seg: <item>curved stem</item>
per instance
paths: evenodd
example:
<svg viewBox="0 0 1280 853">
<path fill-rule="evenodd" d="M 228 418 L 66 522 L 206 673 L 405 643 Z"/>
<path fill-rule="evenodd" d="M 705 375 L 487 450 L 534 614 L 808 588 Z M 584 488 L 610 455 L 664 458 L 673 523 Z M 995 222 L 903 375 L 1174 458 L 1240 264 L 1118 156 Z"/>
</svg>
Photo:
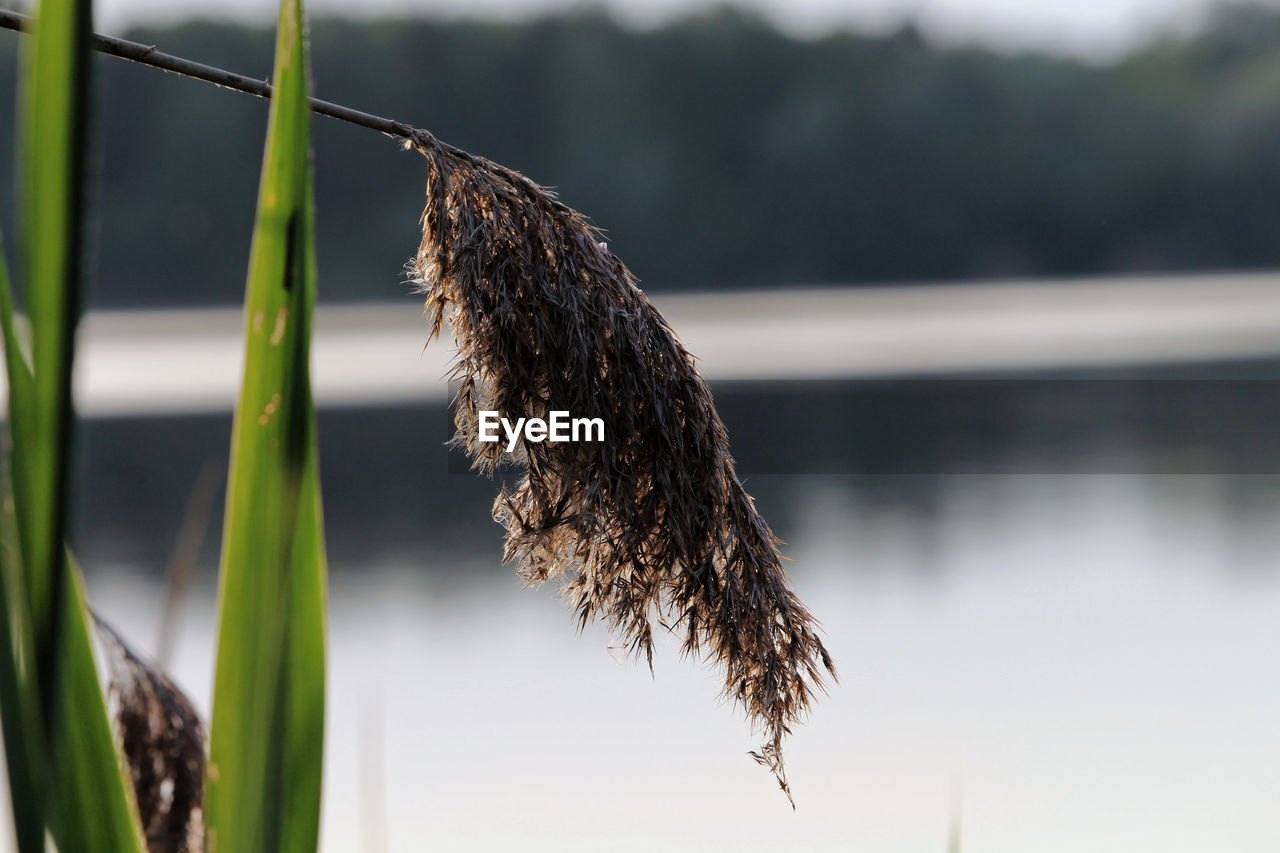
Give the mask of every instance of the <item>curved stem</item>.
<svg viewBox="0 0 1280 853">
<path fill-rule="evenodd" d="M 162 52 L 153 46 L 98 34 L 93 34 L 91 47 L 96 51 L 184 76 L 209 82 L 221 87 L 268 99 L 272 98 L 273 86 L 265 80 L 259 80 Z M 379 131 L 385 134 L 411 140 L 420 132 L 410 125 L 311 97 L 310 105 L 312 112 Z M 30 17 L 10 10 L 0 10 L 0 28 L 29 33 L 32 22 Z"/>
</svg>

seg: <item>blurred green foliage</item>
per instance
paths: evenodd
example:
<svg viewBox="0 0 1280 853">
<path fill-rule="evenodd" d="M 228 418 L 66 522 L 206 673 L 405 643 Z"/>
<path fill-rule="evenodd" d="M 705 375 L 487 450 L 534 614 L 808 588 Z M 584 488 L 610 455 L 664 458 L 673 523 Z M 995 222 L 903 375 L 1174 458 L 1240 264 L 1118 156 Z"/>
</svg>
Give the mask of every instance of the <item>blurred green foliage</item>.
<svg viewBox="0 0 1280 853">
<path fill-rule="evenodd" d="M 654 289 L 1259 267 L 1280 264 L 1280 158 L 1280 13 L 1228 6 L 1197 37 L 1159 41 L 1112 65 L 933 46 L 909 28 L 890 36 L 835 35 L 808 41 L 789 38 L 756 19 L 728 10 L 638 33 L 590 11 L 518 24 L 414 20 L 318 21 L 312 28 L 317 96 L 430 129 L 448 141 L 522 170 L 608 229 L 610 245 Z M 265 102 L 101 57 L 93 300 L 98 305 L 235 302 L 243 286 L 257 156 L 266 118 Z M 407 292 L 399 268 L 416 248 L 424 171 L 420 159 L 371 131 L 320 118 L 315 124 L 320 289 L 325 300 L 393 297 Z M 227 24 L 193 23 L 127 34 L 166 51 L 252 75 L 269 74 L 271 33 Z M 0 96 L 10 98 L 15 34 L 0 36 Z M 13 160 L 0 151 L 0 170 Z"/>
</svg>

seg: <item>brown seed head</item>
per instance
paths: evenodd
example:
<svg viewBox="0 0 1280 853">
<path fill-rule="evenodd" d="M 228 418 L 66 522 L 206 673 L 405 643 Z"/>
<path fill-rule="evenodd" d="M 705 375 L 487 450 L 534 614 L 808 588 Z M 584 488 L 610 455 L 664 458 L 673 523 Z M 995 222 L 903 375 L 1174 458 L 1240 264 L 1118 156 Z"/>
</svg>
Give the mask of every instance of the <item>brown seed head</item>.
<svg viewBox="0 0 1280 853">
<path fill-rule="evenodd" d="M 134 653 L 117 632 L 95 615 L 96 636 L 105 654 L 108 675 L 108 697 L 119 748 L 129 776 L 149 853 L 201 853 L 204 849 L 203 809 L 206 737 L 202 724 L 190 700 L 159 670 Z"/>
<path fill-rule="evenodd" d="M 423 239 L 412 267 L 427 296 L 426 312 L 434 338 L 448 318 L 459 348 L 451 376 L 457 383 L 454 442 L 468 453 L 475 467 L 490 474 L 501 461 L 502 444 L 478 442 L 478 411 L 495 409 L 505 417 L 547 418 L 552 410 L 604 421 L 605 442 L 522 443 L 516 454 L 527 470 L 514 490 L 499 493 L 494 514 L 507 528 L 505 556 L 531 584 L 560 577 L 582 623 L 603 617 L 632 651 L 652 662 L 653 620 L 681 636 L 685 653 L 706 656 L 723 670 L 726 695 L 738 701 L 767 740 L 754 757 L 772 771 L 789 798 L 781 741 L 834 668 L 809 612 L 790 590 L 775 538 L 736 476 L 724 427 L 695 362 L 636 284 L 635 278 L 582 216 L 521 174 L 444 145 L 423 131 L 413 143 L 428 161 L 427 203 L 422 217 Z"/>
</svg>

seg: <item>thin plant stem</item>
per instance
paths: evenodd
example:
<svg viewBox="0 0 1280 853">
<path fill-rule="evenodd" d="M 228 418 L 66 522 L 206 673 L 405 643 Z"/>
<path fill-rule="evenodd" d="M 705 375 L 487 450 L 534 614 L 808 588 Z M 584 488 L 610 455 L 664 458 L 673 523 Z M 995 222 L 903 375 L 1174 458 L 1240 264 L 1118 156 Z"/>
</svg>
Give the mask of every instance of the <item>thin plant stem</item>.
<svg viewBox="0 0 1280 853">
<path fill-rule="evenodd" d="M 166 592 L 157 636 L 155 660 L 161 670 L 168 670 L 174 653 L 179 613 L 195 572 L 201 546 L 204 542 L 223 473 L 218 461 L 211 459 L 204 463 L 192 489 L 166 571 Z"/>
<path fill-rule="evenodd" d="M 171 73 L 204 81 L 225 88 L 267 99 L 272 98 L 273 88 L 269 81 L 256 79 L 159 51 L 157 47 L 94 33 L 90 47 L 98 52 L 163 70 Z M 413 140 L 419 132 L 410 125 L 311 97 L 310 104 L 312 112 L 375 130 L 388 135 Z M 26 33 L 30 32 L 32 21 L 31 17 L 9 10 L 0 10 L 0 28 Z"/>
</svg>

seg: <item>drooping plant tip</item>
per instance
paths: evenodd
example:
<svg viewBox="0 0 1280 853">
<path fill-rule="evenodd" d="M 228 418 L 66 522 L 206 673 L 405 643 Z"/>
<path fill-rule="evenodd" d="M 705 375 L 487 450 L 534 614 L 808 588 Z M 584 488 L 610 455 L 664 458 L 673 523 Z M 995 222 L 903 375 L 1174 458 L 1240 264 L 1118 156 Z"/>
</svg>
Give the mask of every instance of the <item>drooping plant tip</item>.
<svg viewBox="0 0 1280 853">
<path fill-rule="evenodd" d="M 772 771 L 788 798 L 782 741 L 835 670 L 812 615 L 790 589 L 776 539 L 736 475 L 726 431 L 694 362 L 622 262 L 602 242 L 601 233 L 547 190 L 512 170 L 445 145 L 420 130 L 412 143 L 428 162 L 422 242 L 411 267 L 425 294 L 430 337 L 439 335 L 447 319 L 459 347 L 450 378 L 457 382 L 454 441 L 482 472 L 492 473 L 502 460 L 502 445 L 477 441 L 479 412 L 493 409 L 508 417 L 545 418 L 556 409 L 604 421 L 604 443 L 520 443 L 513 453 L 526 472 L 513 490 L 501 489 L 493 511 L 507 529 L 505 556 L 531 584 L 560 577 L 582 624 L 601 617 L 623 638 L 628 649 L 652 663 L 654 621 L 680 635 L 685 654 L 704 656 L 723 670 L 725 694 L 740 704 L 766 740 L 753 757 Z"/>
</svg>

